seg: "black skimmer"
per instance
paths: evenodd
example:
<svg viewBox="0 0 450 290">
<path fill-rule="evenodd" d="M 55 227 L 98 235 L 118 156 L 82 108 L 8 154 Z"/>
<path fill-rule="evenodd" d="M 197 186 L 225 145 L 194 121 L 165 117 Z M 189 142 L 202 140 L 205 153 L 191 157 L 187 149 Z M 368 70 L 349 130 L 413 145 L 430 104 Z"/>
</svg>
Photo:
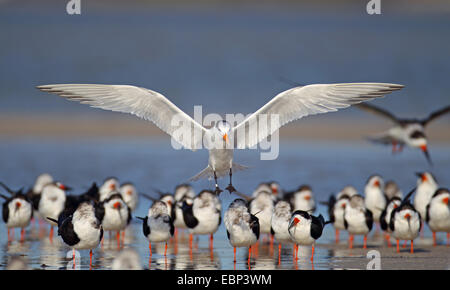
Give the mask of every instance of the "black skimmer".
<svg viewBox="0 0 450 290">
<path fill-rule="evenodd" d="M 387 204 L 386 208 L 383 211 L 380 216 L 380 225 L 382 230 L 385 231 L 385 237 L 389 247 L 391 246 L 390 239 L 391 231 L 389 227 L 389 225 L 391 218 L 392 211 L 401 205 L 402 201 L 401 197 L 395 196 L 391 198 Z"/>
<path fill-rule="evenodd" d="M 248 264 L 250 267 L 251 250 L 251 246 L 258 241 L 260 232 L 259 219 L 255 215 L 251 214 L 245 200 L 238 198 L 231 203 L 224 216 L 224 221 L 229 241 L 234 249 L 234 264 L 236 264 L 236 247 L 249 247 Z"/>
<path fill-rule="evenodd" d="M 92 267 L 92 250 L 98 246 L 103 237 L 103 228 L 101 222 L 105 214 L 105 211 L 103 207 L 92 202 L 86 202 L 81 202 L 72 214 L 68 215 L 63 214 L 59 216 L 58 220 L 48 217 L 47 218 L 52 222 L 58 224 L 58 235 L 60 235 L 64 242 L 73 249 L 73 266 L 75 269 L 75 250 L 88 249 L 90 250 L 90 267 Z"/>
<path fill-rule="evenodd" d="M 315 241 L 321 237 L 324 226 L 328 223 L 324 219 L 322 215 L 316 216 L 311 215 L 306 211 L 298 210 L 294 211 L 289 221 L 288 230 L 292 240 L 296 245 L 295 258 L 297 261 L 298 257 L 298 245 L 308 246 L 312 246 L 312 254 L 310 259 L 312 263 L 314 259 Z"/>
<path fill-rule="evenodd" d="M 174 222 L 175 230 L 175 236 L 177 236 L 177 229 L 186 229 L 187 227 L 184 221 L 182 206 L 186 198 L 193 199 L 195 196 L 195 192 L 192 187 L 188 184 L 181 184 L 177 186 L 176 186 L 174 194 L 174 203 L 173 207 L 172 218 Z"/>
<path fill-rule="evenodd" d="M 415 188 L 402 200 L 401 204 L 392 211 L 390 220 L 389 224 L 389 228 L 392 233 L 393 237 L 397 240 L 397 252 L 400 252 L 399 245 L 399 240 L 411 240 L 411 245 L 410 252 L 414 254 L 413 240 L 418 237 L 422 224 L 420 213 L 416 210 L 409 200 L 411 196 L 416 189 Z"/>
<path fill-rule="evenodd" d="M 249 200 L 249 209 L 251 214 L 257 216 L 259 221 L 260 234 L 264 234 L 271 235 L 271 220 L 274 207 L 274 202 L 272 196 L 273 196 L 272 192 L 264 191 L 262 190 L 257 193 L 255 197 Z M 273 245 L 273 236 L 271 236 L 270 242 L 271 248 Z"/>
<path fill-rule="evenodd" d="M 377 175 L 373 175 L 368 178 L 364 191 L 365 193 L 365 207 L 370 210 L 373 215 L 373 220 L 377 223 L 379 223 L 380 219 L 381 212 L 386 208 L 386 198 L 384 192 L 384 182 L 381 176 Z"/>
<path fill-rule="evenodd" d="M 425 221 L 427 214 L 427 207 L 436 191 L 439 187 L 436 178 L 429 172 L 421 172 L 415 174 L 418 176 L 417 183 L 417 187 L 413 203 L 415 208 L 420 214 L 423 221 Z"/>
<path fill-rule="evenodd" d="M 107 231 L 116 231 L 116 236 L 118 247 L 120 249 L 120 232 L 124 230 L 131 221 L 131 211 L 127 205 L 124 201 L 121 194 L 117 192 L 113 193 L 107 198 L 100 203 L 103 205 L 105 214 L 101 222 L 104 230 Z"/>
<path fill-rule="evenodd" d="M 313 192 L 310 186 L 308 185 L 301 185 L 298 189 L 290 193 L 287 193 L 286 196 L 291 204 L 293 211 L 297 211 L 298 210 L 302 211 L 306 211 L 310 214 L 314 212 L 316 207 Z"/>
<path fill-rule="evenodd" d="M 10 234 L 10 230 L 16 228 L 21 228 L 21 237 L 20 241 L 23 242 L 25 237 L 25 229 L 30 223 L 31 219 L 33 216 L 33 209 L 31 201 L 28 198 L 26 194 L 22 193 L 22 190 L 14 192 L 3 184 L 2 184 L 11 196 L 0 195 L 5 200 L 2 206 L 2 216 L 8 230 L 8 241 L 9 243 L 12 239 Z M 14 237 L 14 234 L 11 235 Z"/>
<path fill-rule="evenodd" d="M 39 199 L 38 209 L 40 216 L 46 220 L 50 225 L 50 229 L 49 238 L 51 242 L 53 238 L 54 226 L 58 226 L 57 222 L 53 222 L 53 220 L 58 220 L 59 215 L 62 213 L 65 208 L 66 200 L 66 187 L 60 183 L 56 182 L 45 185 Z"/>
<path fill-rule="evenodd" d="M 439 188 L 435 193 L 431 199 L 427 207 L 426 220 L 430 228 L 433 233 L 433 245 L 436 246 L 437 245 L 436 232 L 447 232 L 447 246 L 450 246 L 450 204 L 449 206 L 450 193 L 448 189 L 444 188 Z"/>
<path fill-rule="evenodd" d="M 367 248 L 367 234 L 371 231 L 373 224 L 373 216 L 371 211 L 365 207 L 364 203 L 364 199 L 361 195 L 357 194 L 352 196 L 349 201 L 348 205 L 345 207 L 344 220 L 345 227 L 349 234 L 349 248 L 352 249 L 353 247 L 354 235 L 364 235 L 364 242 L 363 249 Z"/>
<path fill-rule="evenodd" d="M 213 235 L 217 230 L 221 222 L 221 202 L 215 193 L 209 190 L 202 190 L 194 199 L 186 198 L 182 207 L 184 221 L 190 232 L 190 248 L 192 248 L 192 235 L 210 235 L 210 249 L 213 250 Z"/>
<path fill-rule="evenodd" d="M 128 206 L 130 208 L 131 212 L 135 211 L 138 205 L 139 199 L 139 195 L 137 190 L 133 183 L 129 182 L 125 182 L 127 183 L 124 183 L 120 186 L 119 191 L 121 194 L 123 199 Z"/>
<path fill-rule="evenodd" d="M 216 187 L 215 193 L 220 194 L 221 190 L 218 185 L 217 178 L 229 175 L 230 182 L 227 189 L 230 193 L 235 191 L 232 182 L 232 172 L 246 167 L 233 162 L 233 149 L 255 148 L 258 144 L 287 123 L 311 115 L 336 111 L 366 101 L 384 96 L 403 87 L 403 85 L 383 83 L 344 83 L 340 84 L 315 84 L 297 87 L 282 92 L 253 114 L 244 119 L 235 126 L 224 120 L 217 122 L 212 128 L 207 129 L 182 111 L 159 92 L 139 87 L 127 85 L 75 84 L 54 84 L 37 86 L 41 91 L 53 93 L 73 101 L 77 101 L 97 108 L 133 114 L 139 117 L 154 123 L 161 129 L 172 137 L 172 141 L 187 149 L 194 150 L 204 148 L 209 150 L 208 166 L 191 179 L 196 180 L 202 178 L 214 178 Z M 270 116 L 271 126 L 257 126 L 261 119 L 267 121 Z M 179 123 L 184 124 L 181 129 Z"/>
<path fill-rule="evenodd" d="M 104 180 L 104 181 L 102 185 L 100 186 L 99 191 L 99 201 L 103 201 L 108 198 L 113 194 L 117 193 L 119 191 L 119 187 L 120 187 L 118 179 L 115 177 L 109 177 Z"/>
<path fill-rule="evenodd" d="M 402 192 L 395 181 L 391 180 L 390 180 L 385 183 L 384 192 L 386 199 L 386 201 L 389 201 L 393 199 L 391 198 L 397 197 L 401 199 L 403 198 L 403 194 Z"/>
<path fill-rule="evenodd" d="M 167 241 L 173 236 L 174 232 L 174 227 L 172 219 L 169 214 L 168 208 L 165 202 L 159 201 L 155 201 L 148 211 L 148 215 L 144 218 L 138 217 L 139 219 L 143 220 L 143 230 L 144 236 L 149 240 L 149 244 L 150 258 L 152 255 L 152 243 L 160 243 L 165 242 L 165 249 L 164 256 L 166 256 L 167 250 Z"/>
<path fill-rule="evenodd" d="M 396 117 L 391 113 L 385 110 L 370 104 L 363 103 L 355 106 L 364 110 L 378 115 L 388 119 L 395 125 L 387 131 L 369 139 L 374 142 L 388 145 L 392 145 L 394 153 L 402 150 L 405 145 L 415 148 L 420 148 L 423 152 L 428 162 L 432 164 L 428 149 L 428 141 L 424 132 L 426 127 L 430 122 L 443 115 L 450 112 L 450 106 L 447 106 L 430 114 L 426 119 L 400 119 Z"/>
<path fill-rule="evenodd" d="M 333 225 L 335 229 L 335 243 L 338 245 L 340 237 L 340 231 L 345 229 L 344 217 L 345 209 L 349 202 L 351 196 L 357 194 L 355 189 L 355 193 L 353 193 L 353 186 L 348 186 L 341 191 L 337 194 L 337 198 L 333 195 L 331 195 L 328 202 L 321 202 L 328 206 L 328 212 L 330 221 Z M 346 193 L 349 192 L 349 194 Z"/>
<path fill-rule="evenodd" d="M 288 202 L 281 200 L 275 204 L 271 220 L 271 233 L 278 244 L 278 264 L 282 263 L 281 262 L 281 252 L 282 244 L 293 244 L 288 230 L 290 220 L 292 215 L 292 211 L 291 206 Z"/>
</svg>

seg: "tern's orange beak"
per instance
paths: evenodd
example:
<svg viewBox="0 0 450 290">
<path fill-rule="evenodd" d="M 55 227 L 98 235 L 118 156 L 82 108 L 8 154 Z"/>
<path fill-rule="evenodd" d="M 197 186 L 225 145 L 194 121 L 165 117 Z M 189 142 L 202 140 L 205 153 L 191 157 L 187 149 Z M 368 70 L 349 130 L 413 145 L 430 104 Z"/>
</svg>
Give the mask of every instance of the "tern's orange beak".
<svg viewBox="0 0 450 290">
<path fill-rule="evenodd" d="M 67 189 L 65 188 L 67 187 L 63 184 L 59 184 L 59 188 L 63 190 Z"/>
<path fill-rule="evenodd" d="M 449 198 L 447 197 L 446 197 L 442 200 L 443 202 L 444 203 L 448 205 L 449 201 Z"/>
<path fill-rule="evenodd" d="M 422 181 L 423 182 L 429 181 L 428 180 L 428 179 L 425 173 L 424 174 L 423 173 L 421 177 Z"/>
<path fill-rule="evenodd" d="M 223 140 L 228 144 L 229 143 L 229 139 L 227 134 L 225 133 L 223 136 Z"/>
<path fill-rule="evenodd" d="M 113 207 L 116 209 L 120 209 L 121 205 L 120 202 L 115 202 L 117 203 L 114 203 Z"/>
<path fill-rule="evenodd" d="M 293 224 L 294 226 L 298 224 L 300 221 L 300 219 L 296 218 L 294 218 Z"/>
<path fill-rule="evenodd" d="M 394 204 L 393 208 L 394 207 L 395 210 L 398 206 L 397 204 Z"/>
<path fill-rule="evenodd" d="M 404 218 L 406 219 L 410 219 L 411 217 L 412 216 L 408 213 L 406 214 L 405 214 Z"/>
<path fill-rule="evenodd" d="M 380 187 L 380 183 L 379 180 L 377 180 L 374 182 L 374 186 L 379 187 Z"/>
<path fill-rule="evenodd" d="M 312 198 L 311 197 L 310 195 L 306 195 L 305 197 L 304 195 L 304 199 L 308 201 Z"/>
<path fill-rule="evenodd" d="M 16 202 L 16 207 L 17 209 L 21 207 L 21 203 L 20 202 Z M 447 199 L 448 201 L 448 198 Z"/>
</svg>

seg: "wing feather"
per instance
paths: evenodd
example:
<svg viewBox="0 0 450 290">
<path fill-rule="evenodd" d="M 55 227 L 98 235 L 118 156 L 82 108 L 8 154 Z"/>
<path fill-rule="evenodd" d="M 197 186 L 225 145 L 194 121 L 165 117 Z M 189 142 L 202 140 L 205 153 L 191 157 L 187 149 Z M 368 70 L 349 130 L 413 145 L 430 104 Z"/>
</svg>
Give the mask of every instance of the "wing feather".
<svg viewBox="0 0 450 290">
<path fill-rule="evenodd" d="M 139 87 L 127 85 L 80 84 L 56 84 L 52 85 L 43 85 L 36 87 L 41 91 L 53 93 L 72 101 L 77 101 L 95 108 L 133 114 L 141 118 L 152 122 L 162 130 L 174 138 L 174 140 L 185 147 L 194 151 L 201 146 L 203 135 L 206 131 L 206 129 L 181 110 L 160 93 L 147 89 Z M 171 125 L 175 117 L 184 124 L 186 124 L 185 129 L 180 129 L 178 124 Z M 187 124 L 190 125 L 190 133 L 187 129 Z M 191 138 L 187 138 L 191 133 Z"/>
<path fill-rule="evenodd" d="M 342 83 L 340 84 L 316 84 L 300 87 L 296 87 L 280 93 L 260 109 L 233 128 L 233 132 L 244 132 L 245 135 L 238 134 L 238 136 L 246 136 L 235 141 L 238 149 L 251 148 L 272 134 L 281 127 L 290 122 L 306 116 L 336 111 L 359 103 L 383 96 L 394 91 L 401 89 L 402 85 L 383 83 Z M 258 120 L 261 115 L 268 115 L 268 119 L 276 115 L 279 121 L 268 126 L 267 130 L 260 132 L 254 128 L 258 128 Z"/>
</svg>

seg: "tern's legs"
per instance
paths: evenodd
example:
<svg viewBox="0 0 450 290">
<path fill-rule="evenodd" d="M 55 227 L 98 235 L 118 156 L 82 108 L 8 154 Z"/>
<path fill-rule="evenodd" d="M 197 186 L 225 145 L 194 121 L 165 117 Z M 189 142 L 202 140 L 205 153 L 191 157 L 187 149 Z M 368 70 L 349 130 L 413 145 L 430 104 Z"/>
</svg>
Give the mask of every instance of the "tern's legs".
<svg viewBox="0 0 450 290">
<path fill-rule="evenodd" d="M 237 190 L 233 187 L 232 182 L 232 170 L 230 167 L 229 171 L 229 175 L 230 181 L 228 187 L 226 188 L 229 192 L 230 194 L 236 191 Z"/>
<path fill-rule="evenodd" d="M 220 189 L 218 185 L 217 176 L 215 170 L 214 172 L 215 188 L 215 193 L 216 195 L 220 195 L 220 194 L 223 190 Z"/>
</svg>

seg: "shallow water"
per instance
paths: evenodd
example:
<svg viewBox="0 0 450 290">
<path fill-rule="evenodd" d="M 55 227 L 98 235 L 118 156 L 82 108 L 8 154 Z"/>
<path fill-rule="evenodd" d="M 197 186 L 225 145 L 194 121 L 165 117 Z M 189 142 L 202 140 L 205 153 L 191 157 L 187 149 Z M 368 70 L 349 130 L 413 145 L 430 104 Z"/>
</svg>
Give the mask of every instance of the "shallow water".
<svg viewBox="0 0 450 290">
<path fill-rule="evenodd" d="M 100 183 L 108 176 L 117 176 L 121 182 L 133 181 L 141 192 L 152 193 L 153 188 L 171 192 L 177 183 L 184 182 L 206 166 L 207 153 L 202 151 L 193 153 L 185 150 L 175 151 L 168 145 L 170 140 L 122 139 L 44 140 L 21 139 L 17 140 L 4 140 L 0 145 L 0 179 L 14 189 L 31 186 L 38 173 L 49 172 L 57 179 L 74 188 L 73 194 L 84 192 L 93 181 Z M 304 183 L 312 185 L 316 201 L 326 200 L 331 192 L 335 192 L 350 183 L 361 191 L 368 176 L 377 172 L 387 179 L 394 179 L 405 193 L 415 186 L 416 178 L 413 172 L 430 169 L 421 153 L 407 149 L 402 155 L 392 156 L 389 149 L 364 143 L 357 144 L 305 142 L 281 140 L 280 157 L 273 161 L 260 161 L 258 151 L 239 151 L 234 155 L 237 162 L 250 166 L 249 170 L 235 174 L 233 183 L 238 190 L 248 194 L 262 181 L 277 180 L 287 190 L 293 189 Z M 212 256 L 208 247 L 208 237 L 202 235 L 195 244 L 190 256 L 186 233 L 180 234 L 176 247 L 173 241 L 169 244 L 167 259 L 163 257 L 164 245 L 153 245 L 153 256 L 149 262 L 148 242 L 143 234 L 140 222 L 136 218 L 126 231 L 124 248 L 132 248 L 138 252 L 143 267 L 153 269 L 233 269 L 233 251 L 227 239 L 223 223 L 214 237 L 214 250 Z M 261 243 L 256 257 L 252 258 L 250 266 L 255 269 L 324 269 L 366 267 L 355 261 L 365 258 L 366 251 L 348 253 L 345 244 L 346 234 L 341 235 L 342 243 L 334 248 L 334 229 L 327 226 L 322 237 L 317 242 L 314 264 L 309 262 L 310 248 L 301 248 L 299 263 L 293 263 L 291 246 L 283 247 L 280 267 L 277 265 L 278 249 L 271 250 L 267 243 Z M 22 255 L 28 262 L 29 267 L 35 269 L 63 269 L 72 267 L 72 261 L 65 256 L 71 250 L 56 236 L 51 243 L 48 237 L 48 224 L 39 227 L 38 223 L 28 226 L 25 243 L 18 243 L 19 234 L 16 229 L 16 240 L 8 245 L 6 228 L 2 222 L 0 226 L 0 268 L 4 269 L 11 256 Z M 436 165 L 432 169 L 441 185 L 448 187 L 450 167 L 450 148 L 434 144 L 430 150 Z M 99 246 L 94 252 L 93 269 L 110 269 L 113 258 L 119 253 L 114 235 L 110 241 L 107 233 L 103 249 Z M 237 269 L 247 269 L 247 249 L 242 248 L 238 250 Z M 151 202 L 142 198 L 134 216 L 145 216 Z M 75 268 L 89 269 L 89 251 L 81 251 L 81 262 Z M 192 184 L 196 191 L 213 187 L 212 181 L 200 181 Z M 236 196 L 222 193 L 221 197 L 224 211 Z M 369 246 L 375 250 L 382 242 L 380 237 L 369 239 Z M 424 240 L 418 242 L 418 246 L 430 244 L 430 234 L 427 229 Z M 326 208 L 319 206 L 316 214 L 320 213 L 327 217 Z M 224 188 L 229 181 L 223 178 L 218 183 Z M 363 240 L 356 238 L 355 244 L 360 246 Z M 442 268 L 450 266 L 444 261 Z M 432 250 L 425 250 L 433 255 Z"/>
</svg>

